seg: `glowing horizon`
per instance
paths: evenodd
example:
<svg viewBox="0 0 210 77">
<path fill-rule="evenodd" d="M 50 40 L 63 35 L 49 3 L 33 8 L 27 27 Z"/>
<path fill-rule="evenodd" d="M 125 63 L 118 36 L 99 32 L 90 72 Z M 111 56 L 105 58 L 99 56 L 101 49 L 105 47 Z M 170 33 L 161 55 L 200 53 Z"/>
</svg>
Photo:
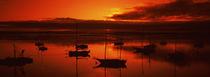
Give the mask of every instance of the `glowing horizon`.
<svg viewBox="0 0 210 77">
<path fill-rule="evenodd" d="M 86 0 L 52 0 L 54 1 L 48 0 L 29 0 L 31 1 L 25 0 L 2 0 L 4 1 L 0 1 L 0 8 L 2 11 L 0 14 L 0 21 L 14 21 L 35 20 L 39 20 L 51 18 L 73 18 L 87 20 L 120 20 L 124 21 L 125 20 L 139 21 L 139 20 L 138 18 L 137 20 L 133 20 L 132 17 L 124 19 L 126 18 L 122 17 L 126 15 L 123 15 L 134 11 L 137 9 L 144 7 L 152 7 L 156 5 L 167 4 L 172 3 L 178 1 L 192 1 L 190 0 L 149 0 L 151 1 L 145 0 L 100 0 L 102 1 L 94 0 L 90 0 L 92 1 Z M 160 19 L 167 18 L 166 21 L 185 21 L 192 20 L 188 18 L 194 18 L 191 16 L 187 16 L 180 18 L 180 16 L 179 15 L 173 16 L 164 17 L 164 14 L 162 18 L 161 16 Z M 194 2 L 199 3 L 205 2 L 209 0 L 193 0 Z M 144 17 L 140 19 L 140 21 L 147 21 L 148 19 L 147 19 L 143 19 L 148 17 L 146 17 Z M 146 13 L 150 13 L 148 12 L 146 11 Z M 202 15 L 200 18 L 203 17 Z M 149 19 L 150 21 L 151 20 L 153 19 Z M 121 16 L 120 18 L 118 17 Z M 175 18 L 173 19 L 170 18 Z"/>
</svg>

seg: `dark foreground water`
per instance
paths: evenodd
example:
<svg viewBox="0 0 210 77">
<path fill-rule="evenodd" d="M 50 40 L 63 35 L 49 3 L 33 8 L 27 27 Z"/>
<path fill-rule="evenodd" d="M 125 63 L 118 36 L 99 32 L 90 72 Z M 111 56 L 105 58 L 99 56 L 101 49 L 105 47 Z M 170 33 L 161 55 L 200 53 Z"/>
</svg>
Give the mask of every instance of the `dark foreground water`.
<svg viewBox="0 0 210 77">
<path fill-rule="evenodd" d="M 1 33 L 0 48 L 0 77 L 210 77 L 210 43 L 208 39 L 203 35 L 199 35 L 193 36 L 192 32 L 189 34 L 179 33 L 181 34 L 173 33 L 168 33 L 164 34 L 158 33 L 119 33 L 94 33 L 78 34 L 77 41 L 76 41 L 76 37 L 75 33 L 62 32 L 58 33 L 54 32 L 7 32 Z M 84 50 L 90 50 L 89 56 L 83 57 L 73 57 L 68 55 L 70 50 L 75 50 L 75 46 L 76 42 L 78 42 L 77 44 L 87 44 L 89 48 Z M 97 58 L 102 59 L 106 58 L 107 59 L 119 59 L 127 61 L 124 67 L 119 67 L 115 68 L 109 66 L 116 66 L 112 65 L 105 67 L 98 67 L 101 63 L 95 59 Z M 15 49 L 17 57 L 23 56 L 32 59 L 33 61 L 28 63 L 24 63 L 21 65 L 5 63 L 5 58 L 10 57 L 14 57 L 14 49 Z M 155 45 L 154 51 L 148 53 L 146 52 L 136 52 L 137 49 L 151 44 Z M 45 47 L 49 48 L 46 50 L 39 50 L 39 47 L 34 44 L 38 42 L 43 42 Z M 113 45 L 116 42 L 122 42 L 125 44 L 121 46 Z M 170 56 L 176 53 L 179 53 L 179 55 L 172 56 Z M 105 38 L 107 38 L 107 42 L 105 42 Z M 21 54 L 23 50 L 25 54 Z M 105 30 L 109 32 L 111 30 Z"/>
</svg>

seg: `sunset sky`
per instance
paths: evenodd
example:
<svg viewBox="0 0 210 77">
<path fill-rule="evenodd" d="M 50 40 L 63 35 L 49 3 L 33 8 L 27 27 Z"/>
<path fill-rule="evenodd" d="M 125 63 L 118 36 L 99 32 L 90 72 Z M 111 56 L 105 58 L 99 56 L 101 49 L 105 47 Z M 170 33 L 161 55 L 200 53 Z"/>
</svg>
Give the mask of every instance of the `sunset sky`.
<svg viewBox="0 0 210 77">
<path fill-rule="evenodd" d="M 92 20 L 103 20 L 107 19 L 114 20 L 176 20 L 209 20 L 210 14 L 210 5 L 209 0 L 156 0 L 0 0 L 0 21 L 4 21 L 25 20 L 37 20 L 51 18 L 66 18 L 66 17 L 79 19 Z"/>
</svg>

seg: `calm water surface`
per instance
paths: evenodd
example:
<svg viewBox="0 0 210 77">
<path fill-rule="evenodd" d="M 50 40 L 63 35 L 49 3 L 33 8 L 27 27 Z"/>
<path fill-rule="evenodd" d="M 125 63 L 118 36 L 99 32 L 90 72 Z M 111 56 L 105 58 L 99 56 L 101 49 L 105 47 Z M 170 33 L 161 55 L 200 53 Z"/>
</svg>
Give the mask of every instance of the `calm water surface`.
<svg viewBox="0 0 210 77">
<path fill-rule="evenodd" d="M 13 57 L 14 53 L 14 45 L 16 46 L 15 49 L 17 52 L 17 56 L 22 56 L 32 58 L 34 62 L 26 64 L 22 66 L 18 66 L 0 65 L 0 76 L 3 77 L 210 77 L 209 71 L 210 65 L 210 52 L 209 43 L 204 41 L 192 40 L 165 40 L 163 41 L 168 43 L 164 44 L 160 44 L 163 40 L 119 40 L 124 42 L 124 46 L 115 46 L 114 43 L 115 41 L 111 40 L 107 41 L 107 44 L 105 44 L 104 40 L 90 40 L 92 41 L 84 40 L 79 42 L 79 44 L 87 44 L 89 48 L 85 50 L 90 50 L 89 57 L 68 57 L 68 51 L 75 50 L 75 40 L 66 40 L 61 39 L 57 40 L 0 40 L 0 59 L 4 59 L 7 57 Z M 105 53 L 107 59 L 121 59 L 126 60 L 126 67 L 124 68 L 96 67 L 100 64 L 95 58 L 105 59 Z M 155 52 L 147 54 L 143 53 L 135 53 L 135 48 L 141 48 L 144 46 L 151 44 L 151 43 L 156 45 Z M 44 46 L 49 49 L 45 51 L 40 51 L 36 45 L 35 47 L 35 42 L 39 41 L 44 42 Z M 173 59 L 169 58 L 169 54 L 174 54 L 172 53 L 179 52 L 185 55 L 180 59 Z M 24 50 L 24 55 L 20 55 L 22 50 Z M 195 45 L 197 44 L 202 46 L 200 47 Z M 104 52 L 106 48 L 106 53 Z"/>
</svg>

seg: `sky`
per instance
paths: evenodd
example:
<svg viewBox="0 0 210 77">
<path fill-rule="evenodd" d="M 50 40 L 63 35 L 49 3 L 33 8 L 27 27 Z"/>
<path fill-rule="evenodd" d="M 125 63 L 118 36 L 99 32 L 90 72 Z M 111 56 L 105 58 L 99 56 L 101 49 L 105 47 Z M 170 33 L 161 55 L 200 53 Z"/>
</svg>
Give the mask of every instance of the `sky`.
<svg viewBox="0 0 210 77">
<path fill-rule="evenodd" d="M 52 18 L 72 18 L 88 20 L 166 20 L 170 19 L 177 20 L 196 20 L 194 19 L 201 20 L 205 20 L 209 18 L 210 9 L 210 5 L 209 0 L 155 0 L 0 0 L 0 21 L 6 21 L 27 20 L 36 20 Z M 182 8 L 181 10 L 179 9 Z"/>
</svg>

